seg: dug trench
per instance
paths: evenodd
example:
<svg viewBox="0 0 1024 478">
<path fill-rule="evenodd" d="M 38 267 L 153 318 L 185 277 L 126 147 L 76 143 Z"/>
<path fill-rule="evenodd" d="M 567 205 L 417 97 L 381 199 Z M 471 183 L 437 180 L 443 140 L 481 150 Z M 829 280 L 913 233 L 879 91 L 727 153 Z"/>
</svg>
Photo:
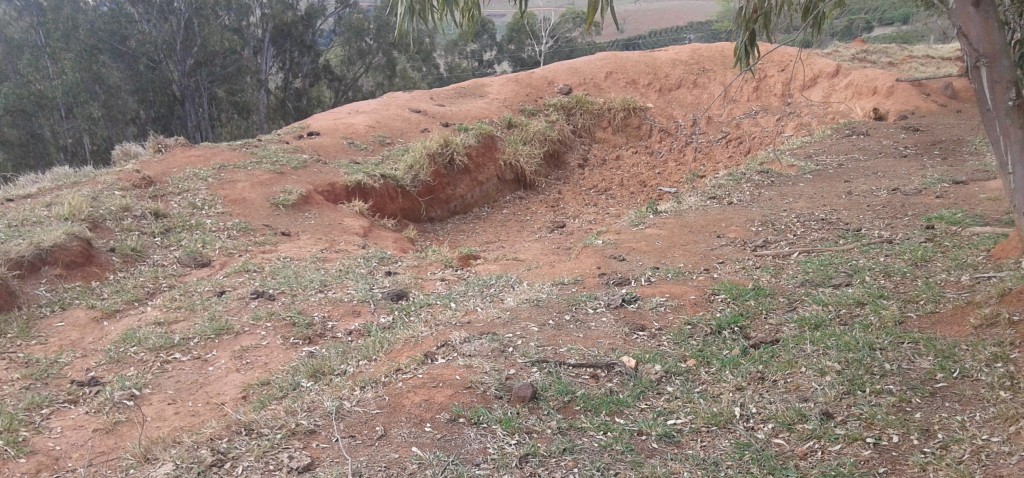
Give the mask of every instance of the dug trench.
<svg viewBox="0 0 1024 478">
<path fill-rule="evenodd" d="M 654 130 L 653 122 L 638 105 L 613 123 L 607 118 L 591 118 L 597 125 L 548 125 L 550 138 L 518 138 L 514 140 L 535 143 L 526 146 L 534 158 L 525 159 L 515 156 L 522 152 L 510 148 L 511 137 L 499 127 L 474 140 L 461 151 L 451 152 L 458 158 L 448 158 L 445 165 L 431 165 L 427 176 L 412 187 L 384 179 L 374 183 L 339 181 L 314 186 L 311 191 L 327 202 L 341 205 L 358 201 L 366 204 L 371 215 L 391 219 L 398 219 L 415 223 L 440 221 L 475 210 L 519 191 L 533 189 L 569 164 L 583 165 L 595 143 L 617 147 L 639 144 L 651 138 Z"/>
</svg>

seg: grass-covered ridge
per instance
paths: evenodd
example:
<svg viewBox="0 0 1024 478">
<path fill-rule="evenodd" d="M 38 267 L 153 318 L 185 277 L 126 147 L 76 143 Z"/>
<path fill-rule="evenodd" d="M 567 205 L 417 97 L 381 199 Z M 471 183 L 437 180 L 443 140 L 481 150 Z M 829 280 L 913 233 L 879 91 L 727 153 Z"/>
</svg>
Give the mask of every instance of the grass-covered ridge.
<svg viewBox="0 0 1024 478">
<path fill-rule="evenodd" d="M 538 107 L 523 107 L 518 114 L 507 114 L 496 120 L 457 125 L 455 132 L 435 135 L 423 141 L 389 148 L 376 157 L 362 162 L 345 162 L 339 166 L 346 172 L 348 184 L 373 187 L 389 183 L 408 190 L 415 190 L 430 180 L 432 172 L 439 169 L 451 171 L 465 167 L 469 161 L 469 151 L 489 141 L 495 141 L 498 147 L 498 159 L 501 166 L 527 185 L 537 184 L 546 174 L 547 161 L 572 152 L 578 144 L 591 138 L 599 124 L 606 122 L 614 128 L 628 119 L 642 116 L 648 107 L 631 98 L 597 99 L 584 95 L 571 95 L 550 100 Z"/>
</svg>

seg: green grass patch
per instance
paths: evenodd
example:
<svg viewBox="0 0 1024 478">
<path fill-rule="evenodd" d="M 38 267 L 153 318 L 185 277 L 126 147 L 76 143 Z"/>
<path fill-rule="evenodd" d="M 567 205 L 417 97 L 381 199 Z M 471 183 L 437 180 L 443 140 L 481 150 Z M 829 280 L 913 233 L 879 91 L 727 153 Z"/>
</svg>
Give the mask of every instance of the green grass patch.
<svg viewBox="0 0 1024 478">
<path fill-rule="evenodd" d="M 922 218 L 925 224 L 944 225 L 954 227 L 972 227 L 981 225 L 981 218 L 975 214 L 971 214 L 961 209 L 948 209 L 927 215 Z"/>
</svg>

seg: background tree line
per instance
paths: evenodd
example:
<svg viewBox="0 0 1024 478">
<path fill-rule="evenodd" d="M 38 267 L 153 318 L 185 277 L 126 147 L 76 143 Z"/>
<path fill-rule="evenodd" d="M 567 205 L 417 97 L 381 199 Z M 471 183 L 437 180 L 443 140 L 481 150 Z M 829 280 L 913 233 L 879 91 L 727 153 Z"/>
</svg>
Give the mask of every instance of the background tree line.
<svg viewBox="0 0 1024 478">
<path fill-rule="evenodd" d="M 592 36 L 584 30 L 585 13 L 569 10 L 552 18 L 530 12 L 512 20 L 502 35 L 488 18 L 474 30 L 449 33 L 421 29 L 397 40 L 395 20 L 381 9 L 365 8 L 349 0 L 6 0 L 0 3 L 0 182 L 18 173 L 62 165 L 107 164 L 112 150 L 119 143 L 144 139 L 150 132 L 187 138 L 192 143 L 226 141 L 265 133 L 324 110 L 398 90 L 439 87 L 477 77 L 532 68 L 539 65 L 595 52 Z"/>
<path fill-rule="evenodd" d="M 382 8 L 364 8 L 353 0 L 5 0 L 0 3 L 0 183 L 19 173 L 61 165 L 108 164 L 112 148 L 122 142 L 143 140 L 151 131 L 166 136 L 181 136 L 194 143 L 227 141 L 265 133 L 331 108 L 398 90 L 435 88 L 483 76 L 514 72 L 607 50 L 640 50 L 694 42 L 729 41 L 732 37 L 730 1 L 723 4 L 721 18 L 599 43 L 592 38 L 601 29 L 600 23 L 587 30 L 587 14 L 580 10 L 526 12 L 511 19 L 501 32 L 493 20 L 483 17 L 474 29 L 412 29 L 397 39 L 395 19 Z M 861 25 L 865 16 L 874 24 L 905 22 L 914 13 L 912 1 L 855 0 L 850 13 Z"/>
</svg>

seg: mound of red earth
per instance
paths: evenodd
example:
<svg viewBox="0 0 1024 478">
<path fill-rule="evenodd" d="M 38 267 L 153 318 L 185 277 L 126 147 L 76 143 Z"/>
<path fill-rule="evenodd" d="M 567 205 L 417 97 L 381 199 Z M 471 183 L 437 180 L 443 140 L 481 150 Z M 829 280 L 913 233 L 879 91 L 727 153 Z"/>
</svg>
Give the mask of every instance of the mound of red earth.
<svg viewBox="0 0 1024 478">
<path fill-rule="evenodd" d="M 23 302 L 23 296 L 18 289 L 18 284 L 26 285 L 45 280 L 55 279 L 64 282 L 88 282 L 104 278 L 110 270 L 111 266 L 103 253 L 95 248 L 89 238 L 78 235 L 71 235 L 58 243 L 33 251 L 23 256 L 9 258 L 0 271 L 6 278 L 0 277 L 0 313 L 9 312 L 18 308 Z"/>
<path fill-rule="evenodd" d="M 373 214 L 417 222 L 439 220 L 466 212 L 529 185 L 510 179 L 495 167 L 497 148 L 485 145 L 470 153 L 470 164 L 454 174 L 436 174 L 421 189 L 410 191 L 389 183 L 377 187 L 351 186 L 335 162 L 362 161 L 379 154 L 387 145 L 408 144 L 439 134 L 449 134 L 456 125 L 497 118 L 557 97 L 559 85 L 570 84 L 575 93 L 598 98 L 630 97 L 650 106 L 649 121 L 620 129 L 605 124 L 592 145 L 566 155 L 560 164 L 572 166 L 582 189 L 603 192 L 614 186 L 616 201 L 640 202 L 654 186 L 674 186 L 695 175 L 706 175 L 742 163 L 749 155 L 784 143 L 787 139 L 812 134 L 839 121 L 851 119 L 898 121 L 918 113 L 948 107 L 949 89 L 960 98 L 971 96 L 965 83 L 900 83 L 893 72 L 849 68 L 817 55 L 783 47 L 765 57 L 754 74 L 739 75 L 732 64 L 732 44 L 690 45 L 640 53 L 604 53 L 518 74 L 474 80 L 436 90 L 397 92 L 323 112 L 282 130 L 292 133 L 263 138 L 264 144 L 277 142 L 315 159 L 310 167 L 283 175 L 261 170 L 228 171 L 218 189 L 234 212 L 251 221 L 273 222 L 273 211 L 268 202 L 282 184 L 307 191 L 306 205 L 335 204 L 357 199 L 370 203 Z M 157 178 L 187 168 L 243 161 L 247 155 L 224 148 L 181 149 L 141 168 Z"/>
</svg>

